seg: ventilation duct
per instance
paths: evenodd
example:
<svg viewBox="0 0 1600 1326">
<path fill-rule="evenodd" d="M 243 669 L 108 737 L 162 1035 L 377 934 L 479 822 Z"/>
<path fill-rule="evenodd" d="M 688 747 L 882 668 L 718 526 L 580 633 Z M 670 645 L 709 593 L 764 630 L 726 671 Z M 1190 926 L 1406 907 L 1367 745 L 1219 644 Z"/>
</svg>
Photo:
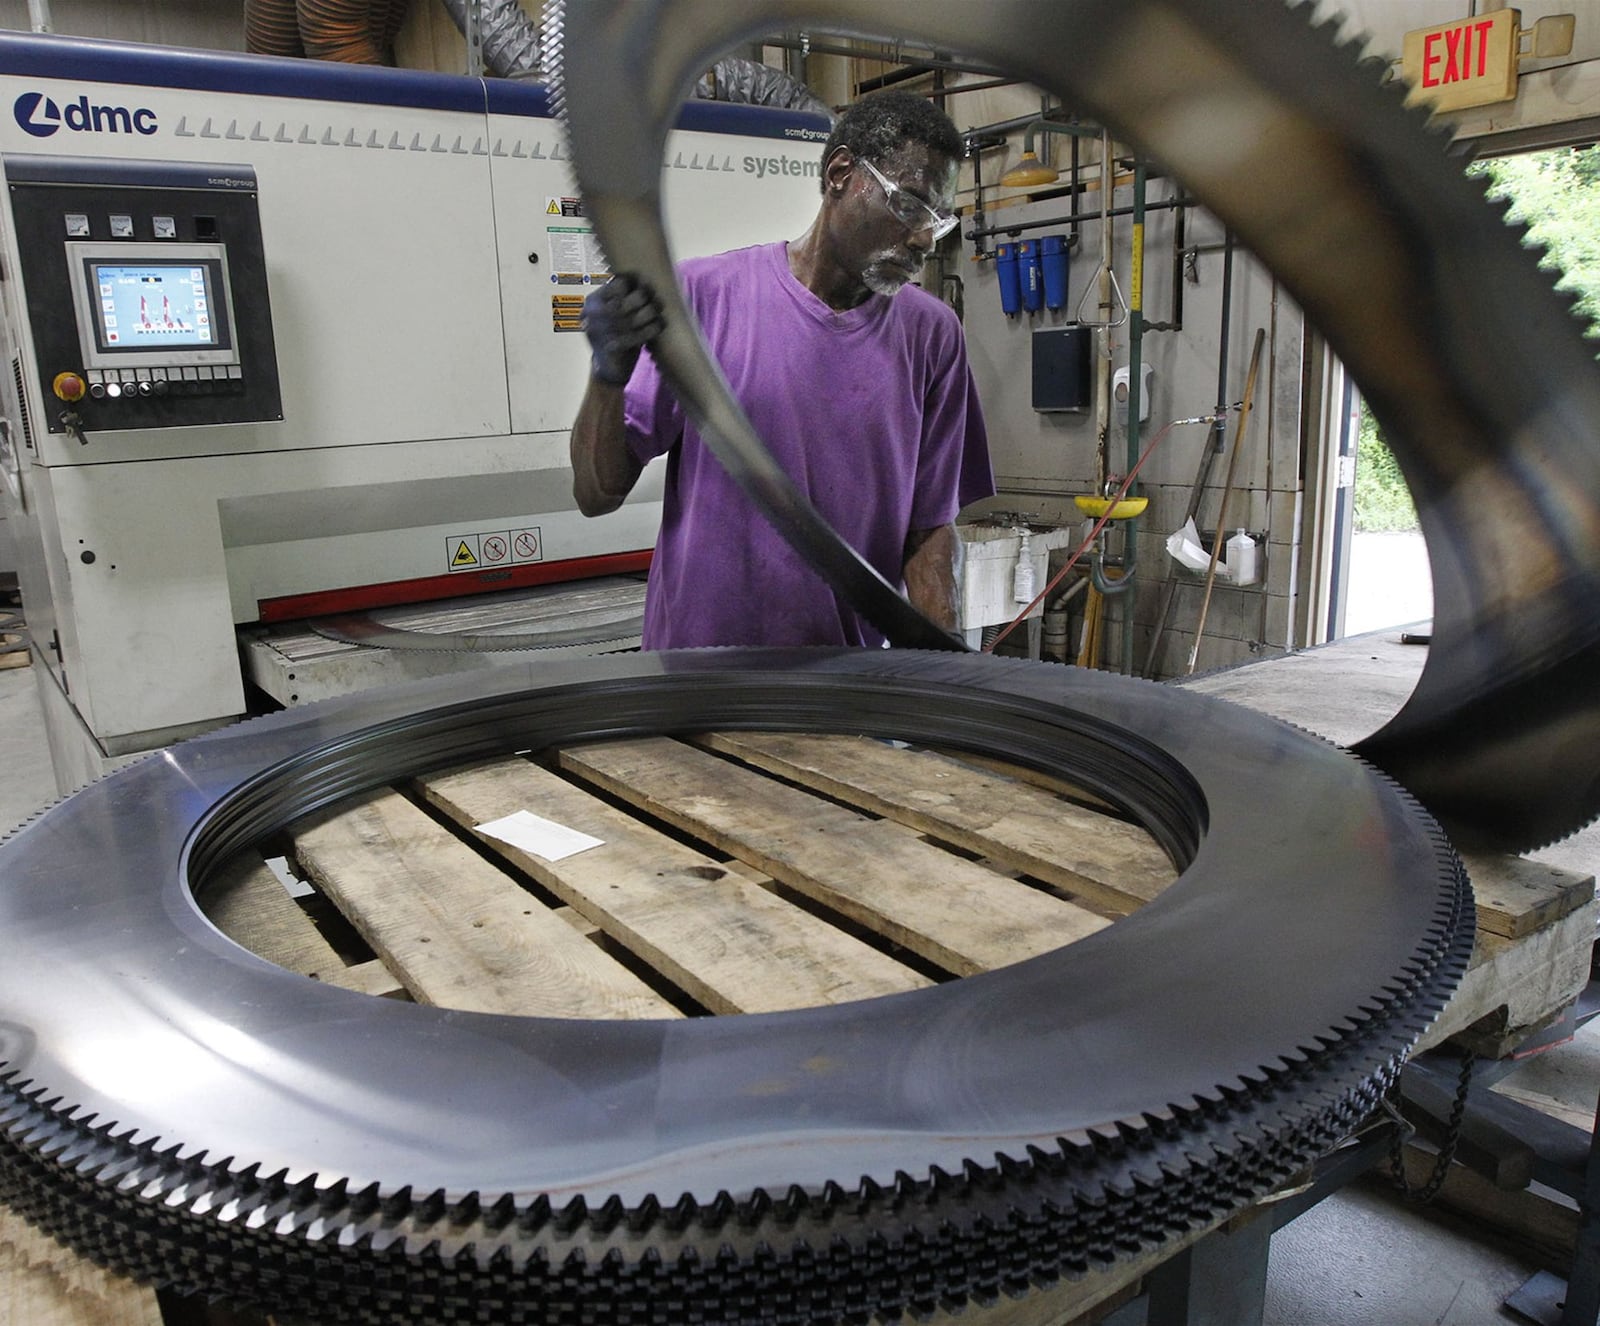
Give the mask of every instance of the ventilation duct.
<svg viewBox="0 0 1600 1326">
<path fill-rule="evenodd" d="M 517 0 L 480 0 L 479 31 L 485 69 L 494 76 L 509 78 L 537 75 L 541 71 L 539 29 Z M 468 0 L 442 0 L 458 30 L 466 34 Z"/>
<path fill-rule="evenodd" d="M 716 100 L 800 110 L 834 118 L 831 109 L 800 82 L 785 73 L 755 61 L 728 56 L 720 61 L 695 85 L 694 96 L 699 99 Z M 540 44 L 538 28 L 518 0 L 482 0 L 479 24 L 485 66 L 492 75 L 508 78 L 535 75 L 540 72 Z M 469 0 L 442 0 L 459 30 L 465 33 Z"/>
<path fill-rule="evenodd" d="M 404 19 L 406 0 L 244 0 L 246 48 L 250 53 L 309 58 L 348 63 L 393 64 L 393 42 Z"/>
<path fill-rule="evenodd" d="M 812 112 L 833 119 L 832 109 L 817 97 L 802 83 L 781 71 L 759 62 L 733 57 L 726 57 L 716 62 L 711 71 L 697 82 L 694 95 L 698 98 L 770 106 Z"/>
<path fill-rule="evenodd" d="M 249 53 L 373 64 L 393 64 L 393 42 L 404 18 L 405 0 L 244 0 L 246 48 Z M 782 71 L 752 60 L 725 56 L 694 85 L 695 98 L 800 110 L 833 118 L 832 110 L 802 83 Z M 538 76 L 541 72 L 539 30 L 518 0 L 481 0 L 479 27 L 485 69 L 494 76 L 508 78 Z M 466 32 L 468 0 L 442 0 L 459 31 Z"/>
</svg>

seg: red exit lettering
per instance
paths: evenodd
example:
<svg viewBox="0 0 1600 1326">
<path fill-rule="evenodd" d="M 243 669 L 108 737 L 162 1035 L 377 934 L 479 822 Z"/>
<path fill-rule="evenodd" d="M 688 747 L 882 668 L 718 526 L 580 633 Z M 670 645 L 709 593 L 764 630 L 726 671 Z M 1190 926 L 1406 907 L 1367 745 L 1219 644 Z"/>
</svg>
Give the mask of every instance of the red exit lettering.
<svg viewBox="0 0 1600 1326">
<path fill-rule="evenodd" d="M 1486 73 L 1489 32 L 1494 25 L 1493 20 L 1481 20 L 1474 23 L 1428 34 L 1423 41 L 1422 73 L 1421 82 L 1424 87 L 1434 87 L 1464 81 L 1474 77 L 1481 77 Z"/>
</svg>

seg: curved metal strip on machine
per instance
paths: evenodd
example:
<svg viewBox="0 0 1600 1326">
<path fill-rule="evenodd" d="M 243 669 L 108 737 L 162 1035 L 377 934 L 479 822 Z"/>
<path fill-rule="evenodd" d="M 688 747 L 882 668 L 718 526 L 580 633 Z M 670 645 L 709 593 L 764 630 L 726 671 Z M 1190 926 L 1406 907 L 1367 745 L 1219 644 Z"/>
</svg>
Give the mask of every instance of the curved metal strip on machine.
<svg viewBox="0 0 1600 1326">
<path fill-rule="evenodd" d="M 519 1321 L 833 1321 L 986 1297 L 1073 1274 L 1226 1211 L 1271 1187 L 1360 1122 L 1459 977 L 1472 941 L 1470 891 L 1444 836 L 1400 789 L 1337 747 L 1221 701 L 1148 683 L 975 655 L 905 651 L 706 651 L 515 666 L 307 706 L 181 744 L 87 788 L 1 846 L 0 1198 L 96 1256 L 157 1280 L 333 1321 L 438 1320 L 441 1300 L 470 1320 Z M 1184 870 L 1177 884 L 1130 918 L 1066 949 L 963 981 L 865 1002 L 777 1014 L 639 1022 L 513 1018 L 376 1000 L 309 981 L 246 953 L 212 929 L 194 900 L 236 850 L 337 799 L 432 767 L 593 737 L 740 727 L 869 732 L 989 753 L 1073 779 L 1145 823 Z"/>
<path fill-rule="evenodd" d="M 722 385 L 678 292 L 659 220 L 661 151 L 674 114 L 696 71 L 732 43 L 786 27 L 888 35 L 913 22 L 918 38 L 998 66 L 1049 91 L 1170 168 L 1284 283 L 1360 384 L 1412 488 L 1432 559 L 1435 607 L 1432 648 L 1416 691 L 1395 719 L 1357 748 L 1406 785 L 1464 841 L 1520 851 L 1577 830 L 1600 806 L 1600 437 L 1600 375 L 1569 308 L 1448 149 L 1375 60 L 1358 69 L 1358 51 L 1274 0 L 1081 0 L 1057 4 L 993 0 L 978 23 L 967 0 L 922 0 L 913 12 L 890 0 L 584 0 L 558 19 L 564 105 L 579 185 L 614 269 L 638 272 L 664 295 L 669 324 L 654 354 L 725 466 L 828 580 L 898 643 L 924 643 L 904 601 L 864 581 L 832 534 L 782 480 Z M 626 73 L 631 98 L 612 94 Z"/>
<path fill-rule="evenodd" d="M 551 649 L 572 646 L 595 646 L 639 640 L 644 623 L 640 614 L 601 624 L 525 632 L 437 632 L 399 627 L 377 620 L 373 615 L 352 613 L 323 618 L 310 623 L 312 631 L 326 638 L 363 647 L 424 652 L 472 653 Z"/>
</svg>

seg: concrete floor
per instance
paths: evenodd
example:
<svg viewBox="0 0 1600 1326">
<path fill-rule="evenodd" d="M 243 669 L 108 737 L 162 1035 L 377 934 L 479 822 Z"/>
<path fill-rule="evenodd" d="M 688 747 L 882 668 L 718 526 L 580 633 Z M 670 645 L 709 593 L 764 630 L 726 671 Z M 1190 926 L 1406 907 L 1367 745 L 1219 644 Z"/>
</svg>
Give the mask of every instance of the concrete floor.
<svg viewBox="0 0 1600 1326">
<path fill-rule="evenodd" d="M 1331 1198 L 1273 1236 L 1265 1326 L 1469 1326 L 1521 1319 L 1502 1310 L 1503 1297 L 1521 1285 L 1538 1268 L 1486 1240 L 1472 1236 L 1406 1207 L 1374 1186 L 1348 1190 Z M 31 667 L 0 672 L 0 831 L 5 833 L 57 799 Z M 1600 1081 L 1600 1051 L 1587 1040 L 1540 1057 L 1516 1075 L 1519 1082 L 1532 1073 L 1536 1090 L 1570 1098 L 1578 1108 L 1593 1109 L 1595 1084 Z"/>
</svg>

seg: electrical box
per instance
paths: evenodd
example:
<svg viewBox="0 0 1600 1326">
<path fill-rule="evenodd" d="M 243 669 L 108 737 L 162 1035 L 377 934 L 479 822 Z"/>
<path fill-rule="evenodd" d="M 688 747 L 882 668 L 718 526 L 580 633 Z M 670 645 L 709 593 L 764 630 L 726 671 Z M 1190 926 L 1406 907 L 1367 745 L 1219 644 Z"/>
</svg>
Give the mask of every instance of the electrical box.
<svg viewBox="0 0 1600 1326">
<path fill-rule="evenodd" d="M 1033 409 L 1042 412 L 1082 411 L 1090 406 L 1091 357 L 1090 330 L 1078 327 L 1039 330 L 1032 334 L 1032 383 Z"/>
</svg>

